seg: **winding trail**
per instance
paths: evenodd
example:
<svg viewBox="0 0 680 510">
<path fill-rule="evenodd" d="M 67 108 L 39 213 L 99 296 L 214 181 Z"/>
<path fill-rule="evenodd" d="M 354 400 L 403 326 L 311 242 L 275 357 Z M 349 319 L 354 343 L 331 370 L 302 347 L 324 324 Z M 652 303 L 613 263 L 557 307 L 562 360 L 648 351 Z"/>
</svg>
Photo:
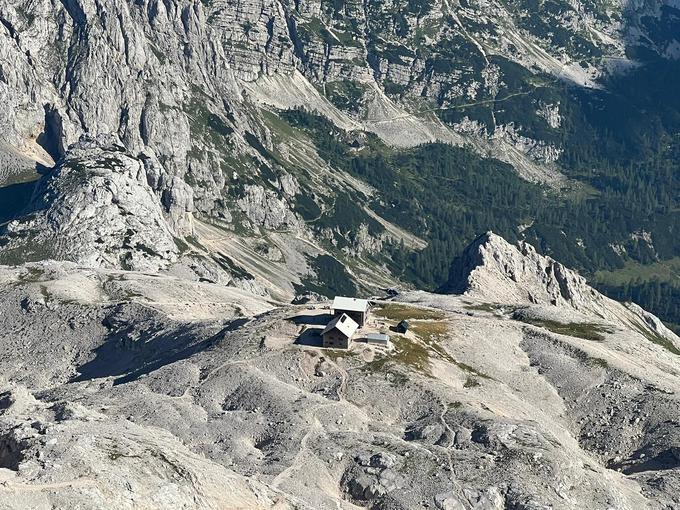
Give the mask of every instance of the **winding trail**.
<svg viewBox="0 0 680 510">
<path fill-rule="evenodd" d="M 367 119 L 366 122 L 370 122 L 375 124 L 379 124 L 393 122 L 403 119 L 414 117 L 425 114 L 434 112 L 459 109 L 493 103 L 503 102 L 518 96 L 530 95 L 531 91 L 523 91 L 510 94 L 501 98 L 495 98 L 483 100 L 481 101 L 456 105 L 426 109 L 411 113 L 407 113 L 388 119 L 377 120 Z"/>
<path fill-rule="evenodd" d="M 6 480 L 0 482 L 0 492 L 26 491 L 33 492 L 37 492 L 47 490 L 53 490 L 69 488 L 84 487 L 95 486 L 98 484 L 95 480 L 87 478 L 80 478 L 63 482 L 59 482 L 42 484 L 32 484 L 16 483 Z"/>
</svg>

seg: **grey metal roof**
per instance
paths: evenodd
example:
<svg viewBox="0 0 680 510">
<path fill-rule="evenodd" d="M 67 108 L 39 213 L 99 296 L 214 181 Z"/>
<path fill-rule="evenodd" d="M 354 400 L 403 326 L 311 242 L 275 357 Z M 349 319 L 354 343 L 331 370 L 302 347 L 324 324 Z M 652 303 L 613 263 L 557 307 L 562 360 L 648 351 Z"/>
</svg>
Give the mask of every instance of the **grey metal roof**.
<svg viewBox="0 0 680 510">
<path fill-rule="evenodd" d="M 337 296 L 334 300 L 332 306 L 332 310 L 337 310 L 359 312 L 365 312 L 368 310 L 369 304 L 368 300 L 348 297 Z"/>
<path fill-rule="evenodd" d="M 368 339 L 383 341 L 389 341 L 390 338 L 389 335 L 381 333 L 370 333 L 366 335 L 367 340 Z"/>
</svg>

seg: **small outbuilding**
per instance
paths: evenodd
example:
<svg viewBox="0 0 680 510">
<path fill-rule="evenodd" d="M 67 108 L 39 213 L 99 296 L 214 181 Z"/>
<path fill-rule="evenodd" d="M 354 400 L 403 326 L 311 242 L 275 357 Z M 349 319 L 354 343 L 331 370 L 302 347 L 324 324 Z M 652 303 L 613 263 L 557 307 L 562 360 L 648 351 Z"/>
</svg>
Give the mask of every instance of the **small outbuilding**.
<svg viewBox="0 0 680 510">
<path fill-rule="evenodd" d="M 365 324 L 367 318 L 370 304 L 369 306 L 369 300 L 338 296 L 334 300 L 332 306 L 333 315 L 337 317 L 346 314 L 361 327 Z"/>
<path fill-rule="evenodd" d="M 407 332 L 409 328 L 409 323 L 407 320 L 403 320 L 398 323 L 396 327 L 396 331 L 403 334 Z"/>
<path fill-rule="evenodd" d="M 338 348 L 347 349 L 351 346 L 352 339 L 359 326 L 351 317 L 344 313 L 333 318 L 322 332 L 323 343 L 323 347 L 328 348 Z"/>
<path fill-rule="evenodd" d="M 366 342 L 370 344 L 386 346 L 388 345 L 390 338 L 387 334 L 381 333 L 370 333 L 366 335 Z"/>
</svg>

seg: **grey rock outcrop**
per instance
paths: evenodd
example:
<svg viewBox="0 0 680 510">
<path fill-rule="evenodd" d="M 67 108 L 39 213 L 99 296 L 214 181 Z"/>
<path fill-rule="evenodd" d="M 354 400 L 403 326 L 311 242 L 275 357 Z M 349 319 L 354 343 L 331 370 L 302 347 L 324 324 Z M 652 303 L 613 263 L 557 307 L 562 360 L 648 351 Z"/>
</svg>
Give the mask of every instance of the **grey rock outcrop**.
<svg viewBox="0 0 680 510">
<path fill-rule="evenodd" d="M 258 185 L 248 185 L 245 190 L 244 196 L 237 201 L 238 205 L 247 217 L 254 225 L 263 227 L 267 229 L 274 230 L 284 228 L 296 230 L 303 228 L 303 224 L 295 215 L 291 210 L 287 202 L 272 191 L 264 188 Z"/>
<path fill-rule="evenodd" d="M 145 167 L 140 160 L 127 153 L 123 147 L 115 142 L 115 138 L 102 136 L 95 140 L 86 138 L 71 147 L 59 164 L 43 178 L 36 188 L 33 199 L 23 217 L 8 224 L 4 229 L 2 260 L 9 262 L 49 259 L 68 260 L 90 267 L 124 268 L 134 270 L 158 270 L 175 261 L 179 251 L 164 215 L 160 201 L 149 185 Z M 186 211 L 188 199 L 173 195 L 168 204 L 171 210 L 178 201 Z"/>
<path fill-rule="evenodd" d="M 489 298 L 496 296 L 498 303 L 537 303 L 571 307 L 577 310 L 587 310 L 601 306 L 598 302 L 606 299 L 589 286 L 584 278 L 551 258 L 538 254 L 535 248 L 526 242 L 521 242 L 516 246 L 509 243 L 501 237 L 491 232 L 487 232 L 471 243 L 453 265 L 451 278 L 446 289 L 455 293 L 476 294 L 486 294 Z"/>
<path fill-rule="evenodd" d="M 623 305 L 601 294 L 589 285 L 585 278 L 550 257 L 539 254 L 534 247 L 523 241 L 514 246 L 492 232 L 487 232 L 470 244 L 453 264 L 450 281 L 443 290 L 498 303 L 515 309 L 515 316 L 530 321 L 552 320 L 569 322 L 567 310 L 572 310 L 580 314 L 582 320 L 589 317 L 596 322 L 604 320 L 650 332 L 659 342 L 668 344 L 671 349 L 680 349 L 680 339 L 656 317 L 635 304 L 630 303 Z"/>
</svg>

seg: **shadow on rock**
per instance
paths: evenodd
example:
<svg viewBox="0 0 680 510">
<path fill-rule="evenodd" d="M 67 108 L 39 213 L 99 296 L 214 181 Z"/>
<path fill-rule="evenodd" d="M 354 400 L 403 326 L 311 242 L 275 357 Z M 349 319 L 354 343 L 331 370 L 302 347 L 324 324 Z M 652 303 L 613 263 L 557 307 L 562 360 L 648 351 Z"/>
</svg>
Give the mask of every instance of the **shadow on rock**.
<svg viewBox="0 0 680 510">
<path fill-rule="evenodd" d="M 318 328 L 307 328 L 299 335 L 294 344 L 300 345 L 316 347 L 323 347 L 323 340 L 321 334 L 322 329 Z"/>
<path fill-rule="evenodd" d="M 610 468 L 622 468 L 621 470 L 624 474 L 629 475 L 652 471 L 661 471 L 675 469 L 680 466 L 680 447 L 672 447 L 658 453 L 658 454 L 652 457 L 651 456 L 643 460 L 638 457 L 633 464 L 626 465 L 626 463 L 613 464 Z"/>
<path fill-rule="evenodd" d="M 129 305 L 115 309 L 104 321 L 104 325 L 111 331 L 106 341 L 93 351 L 94 359 L 80 366 L 78 370 L 80 375 L 74 378 L 73 382 L 116 376 L 121 376 L 114 380 L 114 385 L 122 384 L 133 381 L 166 365 L 188 358 L 213 346 L 223 338 L 225 334 L 241 327 L 249 319 L 236 319 L 216 334 L 203 324 L 192 324 L 174 323 L 156 312 L 140 305 Z"/>
<path fill-rule="evenodd" d="M 311 315 L 305 315 L 305 314 L 292 317 L 288 319 L 297 325 L 309 325 L 324 326 L 333 319 L 333 315 L 323 313 L 325 314 Z"/>
</svg>

